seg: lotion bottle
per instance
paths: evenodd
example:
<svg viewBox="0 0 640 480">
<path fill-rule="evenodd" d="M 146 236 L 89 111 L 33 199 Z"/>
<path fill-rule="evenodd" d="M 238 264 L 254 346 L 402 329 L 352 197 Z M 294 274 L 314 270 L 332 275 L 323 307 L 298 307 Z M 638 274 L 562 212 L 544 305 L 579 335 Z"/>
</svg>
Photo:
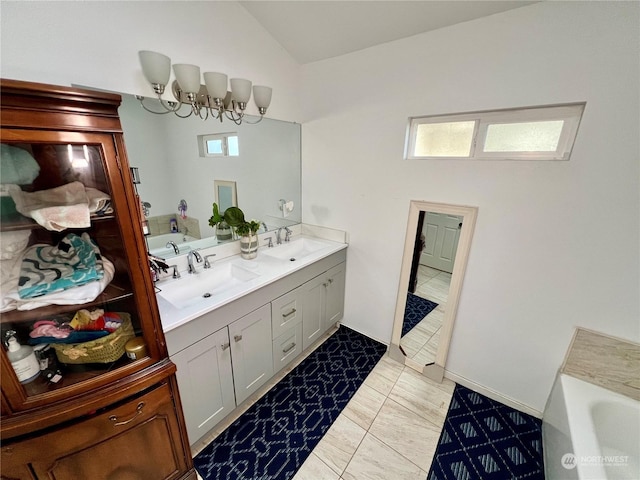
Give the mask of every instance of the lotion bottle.
<svg viewBox="0 0 640 480">
<path fill-rule="evenodd" d="M 36 358 L 32 347 L 25 345 L 20 345 L 15 337 L 15 331 L 7 331 L 7 346 L 8 350 L 7 355 L 16 374 L 20 383 L 25 384 L 34 380 L 40 373 L 40 368 L 38 360 Z"/>
</svg>

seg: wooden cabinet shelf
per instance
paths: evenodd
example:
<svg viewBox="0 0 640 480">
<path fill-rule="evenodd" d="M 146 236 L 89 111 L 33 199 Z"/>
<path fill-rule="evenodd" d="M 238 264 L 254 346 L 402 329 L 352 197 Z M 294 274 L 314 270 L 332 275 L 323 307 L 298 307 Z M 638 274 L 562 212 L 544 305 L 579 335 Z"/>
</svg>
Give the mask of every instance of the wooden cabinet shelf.
<svg viewBox="0 0 640 480">
<path fill-rule="evenodd" d="M 0 317 L 0 324 L 30 322 L 39 319 L 44 319 L 48 317 L 66 314 L 72 314 L 80 309 L 90 309 L 102 307 L 107 304 L 132 297 L 133 294 L 130 286 L 118 285 L 112 282 L 105 289 L 96 299 L 89 303 L 68 305 L 52 305 L 24 311 L 14 310 L 3 313 Z"/>
<path fill-rule="evenodd" d="M 10 231 L 31 230 L 39 230 L 44 228 L 33 220 L 20 214 L 6 216 L 0 223 L 0 232 Z M 116 219 L 113 215 L 105 215 L 103 216 L 90 216 L 91 223 L 108 221 Z M 70 229 L 69 232 L 76 231 L 82 231 L 86 229 Z"/>
</svg>

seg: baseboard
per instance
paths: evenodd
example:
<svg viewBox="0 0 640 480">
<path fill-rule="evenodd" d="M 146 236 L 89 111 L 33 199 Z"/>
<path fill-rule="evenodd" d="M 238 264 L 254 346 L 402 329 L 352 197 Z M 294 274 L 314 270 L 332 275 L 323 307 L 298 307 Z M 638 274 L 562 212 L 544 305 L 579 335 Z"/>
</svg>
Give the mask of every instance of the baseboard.
<svg viewBox="0 0 640 480">
<path fill-rule="evenodd" d="M 463 386 L 494 400 L 502 403 L 510 407 L 530 415 L 537 418 L 542 419 L 542 412 L 539 411 L 525 404 L 515 400 L 487 387 L 481 385 L 473 381 L 446 370 L 443 376 Z"/>
</svg>

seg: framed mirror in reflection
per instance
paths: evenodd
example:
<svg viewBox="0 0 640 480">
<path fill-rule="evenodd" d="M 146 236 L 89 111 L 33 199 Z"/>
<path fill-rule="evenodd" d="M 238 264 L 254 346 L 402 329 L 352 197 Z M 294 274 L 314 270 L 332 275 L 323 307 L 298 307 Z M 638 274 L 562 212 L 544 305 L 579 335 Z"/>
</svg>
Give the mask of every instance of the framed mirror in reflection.
<svg viewBox="0 0 640 480">
<path fill-rule="evenodd" d="M 420 371 L 426 376 L 438 381 L 442 379 L 462 283 L 478 208 L 416 201 L 411 201 L 407 231 L 390 353 L 392 357 Z"/>
<path fill-rule="evenodd" d="M 263 229 L 271 230 L 300 223 L 301 213 L 298 207 L 285 218 L 280 207 L 280 198 L 292 199 L 295 206 L 301 205 L 301 129 L 299 124 L 264 118 L 260 123 L 238 125 L 192 117 L 184 119 L 171 115 L 154 115 L 144 111 L 133 95 L 122 94 L 122 104 L 119 111 L 130 165 L 138 169 L 140 183 L 136 185 L 141 200 L 151 205 L 147 219 L 150 232 L 148 242 L 151 252 L 164 258 L 169 258 L 176 255 L 174 247 L 166 247 L 166 235 L 171 235 L 181 255 L 194 248 L 206 248 L 222 242 L 216 237 L 216 229 L 207 224 L 214 204 L 240 207 L 248 218 L 263 222 Z M 203 136 L 217 135 L 224 136 L 231 131 L 237 138 L 239 155 L 229 156 L 203 156 L 200 143 Z M 180 210 L 181 199 L 188 205 L 186 211 Z M 177 232 L 172 231 L 172 219 L 177 225 Z"/>
</svg>

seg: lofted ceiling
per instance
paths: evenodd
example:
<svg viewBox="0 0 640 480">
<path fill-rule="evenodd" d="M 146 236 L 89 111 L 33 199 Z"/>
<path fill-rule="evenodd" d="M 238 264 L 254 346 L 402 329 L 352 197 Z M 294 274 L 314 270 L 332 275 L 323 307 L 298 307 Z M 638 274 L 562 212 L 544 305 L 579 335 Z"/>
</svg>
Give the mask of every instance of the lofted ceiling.
<svg viewBox="0 0 640 480">
<path fill-rule="evenodd" d="M 535 3 L 537 1 L 515 0 L 412 0 L 381 0 L 377 1 L 359 0 L 330 1 L 304 0 L 288 1 L 256 0 L 240 2 L 243 7 L 266 29 L 298 63 L 303 64 L 338 56 L 384 43 Z"/>
</svg>

